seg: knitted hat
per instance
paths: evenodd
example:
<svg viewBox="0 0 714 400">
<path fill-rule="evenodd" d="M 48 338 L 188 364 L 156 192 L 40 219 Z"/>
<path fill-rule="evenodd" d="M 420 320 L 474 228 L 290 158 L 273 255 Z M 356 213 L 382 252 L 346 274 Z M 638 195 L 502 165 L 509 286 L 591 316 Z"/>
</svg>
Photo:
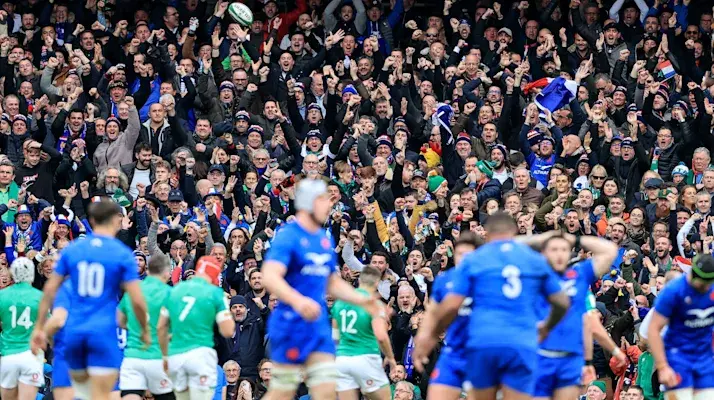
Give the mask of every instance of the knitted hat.
<svg viewBox="0 0 714 400">
<path fill-rule="evenodd" d="M 24 122 L 26 126 L 27 124 L 27 117 L 21 114 L 19 114 L 15 116 L 12 122 L 13 122 L 13 124 L 18 121 Z"/>
<path fill-rule="evenodd" d="M 446 180 L 445 178 L 439 175 L 436 175 L 434 171 L 431 171 L 428 180 L 428 189 L 430 193 L 434 193 Z M 432 172 L 434 172 L 434 175 L 432 175 Z"/>
<path fill-rule="evenodd" d="M 605 382 L 598 380 L 597 380 L 590 383 L 589 387 L 594 386 L 601 390 L 604 393 L 606 393 L 606 386 Z"/>
<path fill-rule="evenodd" d="M 250 121 L 250 115 L 247 111 L 243 110 L 239 111 L 238 111 L 235 116 L 235 120 L 236 122 L 241 120 Z"/>
<path fill-rule="evenodd" d="M 622 139 L 621 148 L 628 147 L 634 148 L 634 143 L 630 137 Z"/>
<path fill-rule="evenodd" d="M 628 106 L 628 112 L 637 112 L 638 110 L 638 108 L 636 104 L 633 103 Z"/>
<path fill-rule="evenodd" d="M 121 127 L 121 123 L 119 119 L 113 116 L 108 118 L 107 119 L 105 125 L 107 125 L 110 123 L 115 123 L 120 127 Z"/>
<path fill-rule="evenodd" d="M 377 142 L 378 146 L 381 145 L 385 145 L 389 147 L 390 149 L 390 151 L 393 147 L 392 140 L 386 135 L 382 135 L 377 138 Z"/>
<path fill-rule="evenodd" d="M 576 166 L 580 164 L 581 163 L 585 163 L 589 165 L 589 159 L 587 155 L 588 154 L 582 154 L 579 158 L 576 164 Z"/>
<path fill-rule="evenodd" d="M 660 89 L 656 92 L 655 96 L 656 95 L 658 95 L 663 97 L 666 103 L 670 102 L 669 101 L 669 95 L 666 90 Z"/>
<path fill-rule="evenodd" d="M 358 93 L 354 86 L 350 84 L 348 85 L 347 85 L 343 88 L 342 93 L 343 97 L 346 93 L 357 95 Z"/>
<path fill-rule="evenodd" d="M 232 297 L 231 296 L 230 305 L 230 306 L 235 305 L 240 305 L 247 306 L 247 302 L 245 297 L 241 295 L 236 295 Z"/>
<path fill-rule="evenodd" d="M 461 141 L 465 141 L 471 144 L 471 137 L 468 133 L 464 132 L 462 132 L 457 135 L 456 142 L 457 143 Z"/>
<path fill-rule="evenodd" d="M 264 132 L 262 127 L 258 125 L 251 125 L 248 129 L 246 133 L 246 134 L 250 134 L 252 132 L 257 132 L 261 134 L 262 137 L 263 132 Z"/>
<path fill-rule="evenodd" d="M 315 137 L 322 140 L 322 135 L 319 129 L 311 129 L 313 130 L 309 130 L 306 134 L 306 138 L 310 138 Z"/>
<path fill-rule="evenodd" d="M 548 142 L 553 146 L 555 146 L 555 139 L 552 137 L 547 135 L 543 135 L 541 138 L 541 141 L 540 139 L 539 144 L 543 142 Z"/>
<path fill-rule="evenodd" d="M 681 100 L 680 100 L 675 103 L 674 103 L 672 107 L 678 107 L 684 110 L 686 115 L 687 114 L 689 113 L 689 107 L 685 101 Z"/>
<path fill-rule="evenodd" d="M 617 86 L 613 92 L 613 95 L 616 92 L 621 92 L 626 95 L 627 93 L 627 89 L 623 86 Z"/>
<path fill-rule="evenodd" d="M 672 172 L 672 176 L 677 176 L 677 175 L 686 177 L 688 175 L 689 171 L 688 167 L 686 166 L 684 162 L 680 162 L 673 170 Z"/>
<path fill-rule="evenodd" d="M 493 163 L 486 161 L 481 160 L 476 163 L 476 167 L 477 167 L 479 171 L 486 175 L 488 178 L 492 178 L 493 174 Z"/>
<path fill-rule="evenodd" d="M 219 88 L 219 92 L 225 90 L 232 90 L 236 87 L 235 86 L 232 82 L 228 81 L 222 81 Z"/>
<path fill-rule="evenodd" d="M 534 129 L 534 130 L 529 131 L 527 135 L 529 146 L 533 146 L 537 144 L 541 141 L 542 135 L 539 131 Z"/>
<path fill-rule="evenodd" d="M 310 103 L 307 108 L 307 111 L 314 110 L 318 110 L 322 116 L 322 110 L 318 104 L 316 103 Z"/>
</svg>

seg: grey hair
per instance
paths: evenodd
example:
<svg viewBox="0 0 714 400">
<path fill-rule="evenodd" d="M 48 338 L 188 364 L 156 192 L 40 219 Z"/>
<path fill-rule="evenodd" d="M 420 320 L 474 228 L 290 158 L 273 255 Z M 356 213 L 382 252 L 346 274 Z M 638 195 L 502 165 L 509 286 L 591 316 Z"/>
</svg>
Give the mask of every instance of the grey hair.
<svg viewBox="0 0 714 400">
<path fill-rule="evenodd" d="M 236 367 L 240 370 L 241 368 L 239 364 L 234 360 L 229 360 L 225 362 L 222 367 L 224 369 L 231 365 L 235 364 Z"/>
<path fill-rule="evenodd" d="M 699 153 L 703 153 L 707 155 L 710 159 L 711 161 L 711 155 L 709 149 L 708 149 L 705 147 L 699 147 L 694 150 L 693 154 Z"/>
<path fill-rule="evenodd" d="M 97 180 L 97 189 L 103 190 L 105 186 L 105 181 L 108 170 L 113 169 L 117 170 L 119 173 L 119 187 L 125 192 L 127 192 L 129 188 L 129 183 L 127 175 L 119 167 L 113 166 L 109 166 L 100 171 Z"/>
<path fill-rule="evenodd" d="M 269 150 L 263 149 L 265 148 L 261 148 L 254 151 L 253 156 L 254 156 L 260 153 L 268 157 L 269 159 L 270 155 L 268 151 Z"/>
</svg>

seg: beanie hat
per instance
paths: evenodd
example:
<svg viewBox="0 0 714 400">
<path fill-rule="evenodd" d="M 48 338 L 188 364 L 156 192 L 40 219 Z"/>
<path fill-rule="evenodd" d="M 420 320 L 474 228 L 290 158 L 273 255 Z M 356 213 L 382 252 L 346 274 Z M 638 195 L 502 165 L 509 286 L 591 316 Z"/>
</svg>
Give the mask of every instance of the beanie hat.
<svg viewBox="0 0 714 400">
<path fill-rule="evenodd" d="M 670 102 L 669 101 L 669 95 L 666 90 L 662 89 L 659 89 L 656 93 L 655 95 L 659 95 L 663 97 L 666 103 Z"/>
<path fill-rule="evenodd" d="M 674 103 L 673 107 L 678 107 L 684 110 L 685 114 L 688 114 L 689 112 L 689 107 L 685 101 L 681 100 L 680 100 L 675 103 Z"/>
<path fill-rule="evenodd" d="M 239 304 L 245 306 L 247 306 L 247 302 L 245 297 L 241 295 L 236 295 L 232 297 L 231 296 L 230 305 L 230 306 Z"/>
<path fill-rule="evenodd" d="M 638 108 L 636 104 L 633 103 L 629 105 L 627 110 L 629 111 L 627 112 L 637 112 L 638 110 Z"/>
<path fill-rule="evenodd" d="M 434 193 L 446 180 L 443 176 L 438 175 L 433 171 L 431 171 L 428 180 L 428 189 L 430 193 Z M 431 174 L 434 173 L 433 175 Z"/>
<path fill-rule="evenodd" d="M 243 110 L 239 111 L 238 111 L 235 116 L 235 120 L 236 122 L 241 120 L 250 121 L 250 115 L 247 111 Z"/>
<path fill-rule="evenodd" d="M 392 140 L 386 135 L 382 135 L 377 138 L 377 142 L 378 146 L 381 145 L 385 145 L 389 147 L 390 149 L 390 151 L 393 147 Z"/>
<path fill-rule="evenodd" d="M 27 125 L 27 117 L 21 114 L 19 114 L 15 116 L 13 120 L 13 125 L 15 121 L 20 121 L 26 124 L 24 125 Z"/>
<path fill-rule="evenodd" d="M 350 84 L 348 85 L 347 85 L 343 88 L 342 93 L 343 97 L 346 93 L 354 94 L 352 95 L 357 95 L 358 93 L 354 86 Z"/>
<path fill-rule="evenodd" d="M 115 123 L 121 127 L 121 123 L 119 119 L 113 116 L 108 118 L 107 119 L 105 125 L 105 126 L 109 124 L 110 123 Z"/>
<path fill-rule="evenodd" d="M 501 152 L 503 156 L 504 160 L 508 161 L 509 157 L 509 153 L 507 148 L 504 145 L 500 144 L 496 144 L 491 147 L 492 152 L 493 150 L 497 150 Z"/>
<path fill-rule="evenodd" d="M 480 172 L 481 172 L 489 178 L 492 178 L 493 174 L 493 164 L 490 162 L 481 160 L 476 163 L 476 166 Z"/>
<path fill-rule="evenodd" d="M 591 382 L 589 386 L 594 386 L 598 388 L 604 393 L 606 393 L 606 386 L 605 382 L 598 380 Z"/>
<path fill-rule="evenodd" d="M 456 142 L 454 143 L 457 143 L 461 141 L 465 141 L 471 144 L 471 137 L 468 133 L 464 132 L 462 132 L 457 135 Z"/>
<path fill-rule="evenodd" d="M 136 250 L 132 252 L 135 257 L 142 257 L 146 263 L 146 256 L 143 252 L 139 250 Z"/>
<path fill-rule="evenodd" d="M 312 212 L 314 207 L 314 200 L 321 195 L 327 193 L 327 186 L 324 181 L 313 179 L 302 179 L 297 185 L 294 204 L 296 210 L 301 210 L 309 212 Z"/>
<path fill-rule="evenodd" d="M 541 141 L 542 135 L 538 130 L 535 129 L 528 132 L 527 137 L 529 145 L 529 146 L 533 146 L 537 144 Z"/>
<path fill-rule="evenodd" d="M 538 143 L 540 144 L 542 142 L 548 142 L 553 146 L 555 146 L 555 140 L 553 137 L 546 135 L 542 135 L 541 139 Z"/>
<path fill-rule="evenodd" d="M 310 103 L 307 108 L 307 111 L 314 110 L 318 110 L 322 116 L 322 110 L 318 104 L 316 103 Z"/>
<path fill-rule="evenodd" d="M 684 162 L 680 162 L 673 170 L 672 172 L 672 176 L 680 175 L 685 177 L 688 175 L 689 171 L 688 167 L 686 166 Z"/>
<path fill-rule="evenodd" d="M 233 90 L 235 87 L 233 83 L 229 81 L 222 81 L 219 88 L 219 92 L 225 90 Z"/>
</svg>

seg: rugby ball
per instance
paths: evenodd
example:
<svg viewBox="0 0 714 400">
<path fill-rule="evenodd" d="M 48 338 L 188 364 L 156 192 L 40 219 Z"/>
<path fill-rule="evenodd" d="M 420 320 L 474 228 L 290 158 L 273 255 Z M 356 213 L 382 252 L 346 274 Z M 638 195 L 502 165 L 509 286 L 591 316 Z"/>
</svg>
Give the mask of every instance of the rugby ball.
<svg viewBox="0 0 714 400">
<path fill-rule="evenodd" d="M 250 8 L 246 4 L 235 2 L 230 4 L 227 11 L 231 18 L 241 25 L 245 27 L 250 26 L 253 22 L 253 14 Z"/>
</svg>

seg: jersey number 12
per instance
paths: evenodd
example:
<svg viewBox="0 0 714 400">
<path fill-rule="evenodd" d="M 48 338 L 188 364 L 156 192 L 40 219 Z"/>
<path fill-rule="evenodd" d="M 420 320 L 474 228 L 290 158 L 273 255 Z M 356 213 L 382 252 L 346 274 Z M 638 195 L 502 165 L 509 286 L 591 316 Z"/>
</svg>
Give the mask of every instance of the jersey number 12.
<svg viewBox="0 0 714 400">
<path fill-rule="evenodd" d="M 346 310 L 344 309 L 339 312 L 341 319 L 341 332 L 351 334 L 356 334 L 357 331 L 354 327 L 357 320 L 357 314 L 355 310 Z"/>
</svg>

